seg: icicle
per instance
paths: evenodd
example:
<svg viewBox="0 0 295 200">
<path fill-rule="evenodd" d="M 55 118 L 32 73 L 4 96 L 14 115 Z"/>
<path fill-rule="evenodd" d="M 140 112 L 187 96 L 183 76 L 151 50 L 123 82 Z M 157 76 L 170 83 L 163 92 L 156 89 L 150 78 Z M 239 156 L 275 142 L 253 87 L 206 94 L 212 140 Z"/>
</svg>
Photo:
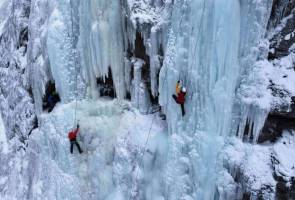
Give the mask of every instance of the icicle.
<svg viewBox="0 0 295 200">
<path fill-rule="evenodd" d="M 125 57 L 125 77 L 124 75 L 125 79 L 126 90 L 130 92 L 131 82 L 131 76 L 130 78 L 131 72 L 131 63 L 129 59 Z"/>
<path fill-rule="evenodd" d="M 254 140 L 256 140 L 265 118 L 265 113 L 256 108 L 247 112 L 238 109 L 244 104 L 235 105 L 238 97 L 236 93 L 241 81 L 241 77 L 246 75 L 249 69 L 250 72 L 257 56 L 251 47 L 257 47 L 257 42 L 263 37 L 272 2 L 267 0 L 257 1 L 250 0 L 243 2 L 232 0 L 210 0 L 186 1 L 175 1 L 171 21 L 171 31 L 168 38 L 168 44 L 166 48 L 164 63 L 160 73 L 160 83 L 159 87 L 160 103 L 165 109 L 170 133 L 176 135 L 182 139 L 190 141 L 196 139 L 191 145 L 186 144 L 189 152 L 196 152 L 199 158 L 189 160 L 195 167 L 195 173 L 199 175 L 190 181 L 197 185 L 196 193 L 197 199 L 214 199 L 216 176 L 216 171 L 223 167 L 215 160 L 223 144 L 223 139 L 236 131 L 238 125 L 245 127 L 247 118 L 254 123 L 253 129 L 254 135 Z M 181 117 L 179 107 L 170 96 L 175 93 L 175 84 L 179 78 L 184 80 L 187 87 L 187 92 L 185 105 L 186 115 Z M 174 198 L 179 199 L 185 194 L 180 187 L 169 192 L 175 194 Z M 181 173 L 179 175 L 177 170 L 171 169 L 177 182 L 183 181 Z M 181 168 L 181 163 L 175 161 L 173 168 Z M 172 145 L 175 151 L 183 151 Z M 185 150 L 181 155 L 187 157 Z"/>
<path fill-rule="evenodd" d="M 82 1 L 80 4 L 80 28 L 79 44 L 82 54 L 83 71 L 86 71 L 86 78 L 89 82 L 88 86 L 91 91 L 97 91 L 97 87 L 94 80 L 98 77 L 108 76 L 109 66 L 112 72 L 117 97 L 121 99 L 125 97 L 125 93 L 124 62 L 124 54 L 125 56 L 124 47 L 124 39 L 122 27 L 121 12 L 121 5 L 119 1 L 95 0 L 91 0 L 89 1 Z M 95 94 L 91 96 L 95 98 Z"/>
</svg>

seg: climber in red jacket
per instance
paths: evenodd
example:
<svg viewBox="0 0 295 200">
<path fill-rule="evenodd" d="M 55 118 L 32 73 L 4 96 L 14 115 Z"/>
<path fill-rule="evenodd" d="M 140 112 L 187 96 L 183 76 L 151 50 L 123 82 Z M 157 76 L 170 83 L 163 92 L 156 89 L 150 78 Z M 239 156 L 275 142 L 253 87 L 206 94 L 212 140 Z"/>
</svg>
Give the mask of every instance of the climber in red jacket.
<svg viewBox="0 0 295 200">
<path fill-rule="evenodd" d="M 179 80 L 176 85 L 176 94 L 178 95 L 172 95 L 173 98 L 177 104 L 180 104 L 182 112 L 182 116 L 186 115 L 185 114 L 184 104 L 185 102 L 186 89 L 185 87 L 181 87 L 180 82 Z"/>
<path fill-rule="evenodd" d="M 76 139 L 77 135 L 79 132 L 79 124 L 78 124 L 76 129 L 69 132 L 68 135 L 69 140 L 70 140 L 71 145 L 70 150 L 72 155 L 73 153 L 73 149 L 74 145 L 76 145 L 80 154 L 83 152 L 81 149 L 79 144 Z"/>
</svg>

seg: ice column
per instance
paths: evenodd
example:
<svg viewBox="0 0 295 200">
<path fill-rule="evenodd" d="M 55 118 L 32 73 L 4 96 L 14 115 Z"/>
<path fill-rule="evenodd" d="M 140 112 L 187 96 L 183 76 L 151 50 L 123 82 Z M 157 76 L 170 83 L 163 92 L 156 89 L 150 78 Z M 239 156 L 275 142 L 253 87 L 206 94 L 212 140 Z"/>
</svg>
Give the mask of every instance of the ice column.
<svg viewBox="0 0 295 200">
<path fill-rule="evenodd" d="M 108 68 L 111 68 L 116 93 L 119 98 L 124 98 L 126 94 L 125 95 L 124 62 L 124 54 L 123 35 L 121 16 L 121 8 L 120 1 L 98 0 L 80 1 L 80 28 L 79 47 L 82 53 L 81 59 L 83 72 L 85 78 L 88 82 L 88 90 L 92 97 L 96 97 L 97 93 L 96 78 L 99 77 L 108 75 Z"/>
<path fill-rule="evenodd" d="M 137 58 L 133 58 L 132 61 L 134 68 L 134 75 L 133 73 L 134 79 L 132 83 L 132 97 L 131 95 L 133 105 L 138 108 L 141 113 L 146 114 L 149 112 L 150 104 L 150 99 L 146 84 L 143 80 L 142 82 L 142 77 L 141 72 L 142 74 L 142 68 L 145 63 L 143 60 Z"/>
<path fill-rule="evenodd" d="M 46 88 L 46 84 L 50 79 L 54 79 L 51 76 L 50 66 L 47 49 L 47 26 L 50 14 L 51 14 L 53 7 L 50 3 L 40 0 L 31 0 L 31 5 L 29 21 L 29 36 L 30 40 L 28 42 L 28 54 L 27 58 L 29 67 L 28 74 L 30 78 L 30 85 L 31 85 L 34 98 L 34 102 L 37 114 L 42 113 L 42 103 Z"/>
<path fill-rule="evenodd" d="M 78 22 L 78 1 L 72 0 L 70 1 L 58 0 L 51 3 L 55 6 L 51 14 L 49 21 L 47 44 L 47 48 L 50 62 L 50 66 L 53 78 L 55 80 L 56 88 L 59 93 L 61 97 L 62 101 L 66 102 L 72 100 L 76 98 L 77 94 L 81 95 L 84 93 L 83 88 L 83 82 L 80 75 L 80 63 L 79 54 L 77 48 L 78 37 L 79 33 Z"/>
<path fill-rule="evenodd" d="M 167 175 L 173 174 L 173 179 L 167 178 L 167 186 L 172 199 L 180 199 L 189 196 L 194 199 L 215 199 L 215 183 L 217 174 L 221 166 L 217 161 L 217 156 L 223 144 L 224 137 L 231 134 L 233 129 L 237 130 L 233 125 L 233 108 L 236 101 L 236 90 L 243 75 L 251 62 L 241 61 L 245 58 L 242 52 L 250 52 L 250 48 L 256 45 L 256 41 L 261 39 L 264 24 L 267 20 L 271 1 L 263 0 L 259 1 L 251 0 L 244 2 L 233 0 L 200 0 L 192 1 L 176 0 L 173 8 L 172 21 L 164 63 L 160 73 L 160 83 L 159 87 L 160 103 L 167 115 L 168 125 L 171 136 L 171 149 L 168 156 Z M 185 108 L 186 116 L 181 118 L 180 106 L 175 103 L 171 97 L 175 92 L 175 84 L 179 78 L 187 88 Z M 250 15 L 257 16 L 252 19 Z M 240 111 L 241 115 L 247 114 Z"/>
<path fill-rule="evenodd" d="M 132 86 L 133 86 L 133 93 L 132 97 L 133 105 L 138 108 L 139 106 L 140 87 L 141 81 L 141 72 L 142 66 L 144 63 L 144 61 L 140 59 L 136 59 L 135 61 L 134 59 L 134 78 Z"/>
<path fill-rule="evenodd" d="M 260 132 L 264 124 L 269 111 L 269 105 L 263 105 L 263 98 L 270 99 L 270 97 L 265 97 L 265 91 L 268 84 L 268 80 L 263 80 L 263 77 L 260 77 L 260 66 L 256 63 L 261 53 L 259 47 L 262 42 L 262 38 L 264 38 L 268 21 L 270 14 L 272 5 L 272 1 L 262 0 L 259 1 L 247 0 L 241 2 L 241 38 L 239 50 L 240 77 L 239 82 L 239 86 L 237 90 L 237 96 L 235 104 L 234 115 L 239 119 L 234 119 L 232 133 L 236 133 L 237 128 L 239 130 L 238 135 L 243 138 L 243 136 L 246 123 L 253 127 L 253 142 L 257 141 Z M 265 88 L 261 89 L 263 84 Z M 263 59 L 267 59 L 265 55 Z"/>
<path fill-rule="evenodd" d="M 158 90 L 157 92 L 158 87 L 157 82 L 157 78 L 158 72 L 160 68 L 159 53 L 159 49 L 158 36 L 160 36 L 157 31 L 156 28 L 153 27 L 151 30 L 150 41 L 149 53 L 150 59 L 150 69 L 151 85 L 151 89 L 153 97 L 158 95 Z"/>
</svg>

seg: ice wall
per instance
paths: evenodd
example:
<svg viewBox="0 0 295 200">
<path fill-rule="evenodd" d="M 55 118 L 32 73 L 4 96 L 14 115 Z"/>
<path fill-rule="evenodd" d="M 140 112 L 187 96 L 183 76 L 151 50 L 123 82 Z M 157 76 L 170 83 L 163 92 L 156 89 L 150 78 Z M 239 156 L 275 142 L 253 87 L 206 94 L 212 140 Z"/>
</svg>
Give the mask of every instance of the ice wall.
<svg viewBox="0 0 295 200">
<path fill-rule="evenodd" d="M 108 68 L 110 67 L 112 72 L 112 76 L 114 80 L 114 84 L 116 91 L 116 95 L 121 99 L 125 97 L 126 93 L 124 75 L 124 46 L 121 13 L 122 14 L 120 1 L 96 0 L 89 1 L 81 1 L 79 10 L 80 14 L 80 28 L 79 45 L 82 55 L 81 60 L 84 76 L 86 77 L 89 90 L 92 97 L 97 97 L 96 77 L 108 76 Z"/>
<path fill-rule="evenodd" d="M 27 58 L 28 62 L 28 70 L 27 74 L 31 86 L 34 99 L 36 113 L 39 114 L 42 112 L 42 108 L 43 94 L 45 96 L 46 84 L 50 80 L 54 80 L 51 74 L 49 58 L 47 48 L 47 26 L 50 15 L 52 11 L 53 7 L 48 1 L 38 0 L 31 0 L 31 13 L 29 19 L 29 37 L 31 38 L 28 42 L 28 54 Z"/>
<path fill-rule="evenodd" d="M 56 88 L 61 97 L 62 102 L 67 102 L 74 99 L 85 96 L 86 89 L 85 88 L 85 82 L 81 74 L 81 70 L 80 53 L 78 48 L 79 24 L 79 17 L 78 13 L 79 7 L 79 1 L 72 0 L 70 1 L 59 0 L 50 2 L 50 5 L 53 6 L 48 22 L 47 43 L 47 49 L 50 62 L 50 67 L 52 75 L 56 85 Z"/>
<path fill-rule="evenodd" d="M 263 73 L 263 68 L 267 68 L 267 63 L 260 64 L 262 63 L 260 61 L 267 58 L 268 47 L 268 43 L 263 40 L 266 33 L 266 29 L 272 6 L 272 1 L 254 1 L 250 0 L 241 2 L 241 38 L 239 50 L 240 77 L 236 96 L 234 114 L 236 118 L 233 124 L 233 135 L 238 128 L 238 135 L 242 138 L 247 122 L 250 127 L 248 136 L 253 138 L 252 141 L 256 142 L 263 126 L 271 105 L 271 98 L 268 91 L 267 93 L 269 81 Z"/>
<path fill-rule="evenodd" d="M 132 85 L 131 69 L 133 65 L 131 61 L 132 57 L 137 55 L 138 53 L 135 47 L 136 33 L 139 32 L 143 38 L 148 60 L 145 60 L 148 64 L 149 77 L 144 81 L 148 82 L 148 87 L 154 97 L 158 95 L 158 82 L 157 78 L 161 65 L 163 53 L 166 48 L 166 35 L 171 9 L 172 2 L 153 1 L 149 2 L 141 1 L 105 1 L 97 0 L 85 1 L 73 0 L 69 1 L 57 0 L 49 3 L 50 13 L 50 17 L 48 21 L 49 28 L 47 32 L 47 40 L 46 47 L 49 53 L 50 69 L 52 76 L 56 83 L 57 89 L 61 94 L 62 101 L 66 102 L 73 99 L 76 95 L 76 82 L 75 78 L 78 73 L 77 81 L 82 85 L 78 87 L 78 92 L 94 99 L 98 97 L 97 78 L 107 76 L 110 68 L 112 73 L 117 98 L 122 99 L 138 85 Z M 44 90 L 39 88 L 40 91 Z"/>
<path fill-rule="evenodd" d="M 164 192 L 162 182 L 162 172 L 165 166 L 165 162 L 167 146 L 167 137 L 162 122 L 152 115 L 142 115 L 127 102 L 109 101 L 102 100 L 96 101 L 83 100 L 79 102 L 77 113 L 80 123 L 80 132 L 78 136 L 78 140 L 84 152 L 80 155 L 75 146 L 73 155 L 70 151 L 70 144 L 66 134 L 73 128 L 75 102 L 59 105 L 49 114 L 45 113 L 40 115 L 40 128 L 33 130 L 25 150 L 12 151 L 13 147 L 8 149 L 8 154 L 4 154 L 5 146 L 5 139 L 2 135 L 2 129 L 0 121 L 0 161 L 7 164 L 0 165 L 0 199 L 34 199 L 39 200 L 43 199 L 58 200 L 71 199 L 76 200 L 80 199 L 87 200 L 113 200 L 146 199 L 151 200 L 164 198 Z M 146 137 L 149 137 L 149 143 L 146 145 Z M 154 121 L 154 127 L 148 126 Z"/>
<path fill-rule="evenodd" d="M 142 80 L 146 82 L 146 83 L 153 97 L 158 97 L 158 76 L 162 63 L 163 57 L 165 53 L 166 49 L 167 37 L 167 33 L 170 25 L 171 9 L 173 2 L 160 0 L 155 1 L 135 0 L 122 0 L 122 11 L 124 38 L 124 42 L 125 50 L 127 53 L 127 58 L 129 59 L 133 56 L 142 59 L 144 59 L 147 64 L 149 72 L 148 80 Z M 142 38 L 144 47 L 145 55 L 143 55 L 143 49 L 138 49 L 136 46 L 136 40 L 138 40 L 138 34 Z"/>
<path fill-rule="evenodd" d="M 27 55 L 28 29 L 28 20 L 30 13 L 30 5 L 28 0 L 15 0 L 11 1 L 1 1 L 0 4 L 0 77 L 0 111 L 6 131 L 5 130 L 6 135 L 9 140 L 15 137 L 23 142 L 26 140 L 34 126 L 35 120 L 35 114 L 32 96 L 30 93 L 30 87 L 27 75 L 28 68 Z"/>
<path fill-rule="evenodd" d="M 174 2 L 171 23 L 172 23 L 163 67 L 160 73 L 160 103 L 163 107 L 167 115 L 169 131 L 172 135 L 168 166 L 167 173 L 174 174 L 174 179 L 167 179 L 167 184 L 172 186 L 168 188 L 171 199 L 181 199 L 188 195 L 194 199 L 213 199 L 216 195 L 214 186 L 216 173 L 220 167 L 216 157 L 223 144 L 224 137 L 237 131 L 238 124 L 249 117 L 260 117 L 259 125 L 255 128 L 254 134 L 258 134 L 262 125 L 263 117 L 261 117 L 259 108 L 249 113 L 244 109 L 243 100 L 238 100 L 236 96 L 241 81 L 246 77 L 252 76 L 253 64 L 257 59 L 259 50 L 255 49 L 259 40 L 263 37 L 270 11 L 272 2 L 267 0 L 255 1 L 216 0 L 204 1 L 200 0 L 191 2 L 179 0 Z M 185 109 L 187 114 L 182 118 L 180 112 L 180 106 L 176 104 L 170 96 L 175 93 L 175 84 L 178 79 L 182 80 L 188 91 L 186 97 Z M 238 114 L 235 109 L 237 100 L 238 106 L 242 108 Z M 184 184 L 187 189 L 182 189 Z M 250 82 L 244 81 L 245 85 Z M 173 182 L 182 183 L 178 185 Z"/>
<path fill-rule="evenodd" d="M 162 54 L 166 51 L 167 35 L 170 23 L 172 1 L 144 1 L 140 0 L 138 1 L 126 1 L 129 2 L 125 6 L 126 11 L 130 20 L 127 27 L 127 33 L 131 34 L 134 37 L 137 31 L 141 32 L 147 52 L 148 57 L 149 55 L 150 79 L 150 84 L 151 92 L 153 96 L 158 96 L 158 74 L 161 66 Z M 127 35 L 129 43 L 130 43 L 134 46 L 135 40 L 131 37 Z"/>
<path fill-rule="evenodd" d="M 153 1 L 149 2 L 143 1 L 111 1 L 104 1 L 92 0 L 90 1 L 81 1 L 79 10 L 80 16 L 80 26 L 79 47 L 82 55 L 81 62 L 84 76 L 87 81 L 88 91 L 92 97 L 96 98 L 97 94 L 96 77 L 108 76 L 108 69 L 110 66 L 113 76 L 117 97 L 122 98 L 126 97 L 126 92 L 131 92 L 136 87 L 140 85 L 132 85 L 130 74 L 132 65 L 131 58 L 137 54 L 135 51 L 136 31 L 142 35 L 147 54 L 150 59 L 145 61 L 149 63 L 150 77 L 148 81 L 151 92 L 154 96 L 158 96 L 158 82 L 157 77 L 161 65 L 160 60 L 159 51 L 165 49 L 166 39 L 166 32 L 167 18 L 169 18 L 171 2 Z"/>
</svg>

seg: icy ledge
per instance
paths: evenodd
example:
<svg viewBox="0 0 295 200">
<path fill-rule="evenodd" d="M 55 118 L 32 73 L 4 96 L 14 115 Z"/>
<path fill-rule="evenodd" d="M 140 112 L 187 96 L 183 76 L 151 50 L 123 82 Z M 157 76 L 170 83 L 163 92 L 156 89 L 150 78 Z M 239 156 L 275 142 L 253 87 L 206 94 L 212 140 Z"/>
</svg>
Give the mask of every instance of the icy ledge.
<svg viewBox="0 0 295 200">
<path fill-rule="evenodd" d="M 284 131 L 282 138 L 273 144 L 267 143 L 260 145 L 254 145 L 241 142 L 238 138 L 230 138 L 227 146 L 224 147 L 219 159 L 227 170 L 224 170 L 219 173 L 217 184 L 219 199 L 241 199 L 247 196 L 252 199 L 292 199 L 295 197 L 292 191 L 294 189 L 295 163 L 294 159 L 290 159 L 295 152 L 295 137 L 294 132 Z"/>
</svg>

